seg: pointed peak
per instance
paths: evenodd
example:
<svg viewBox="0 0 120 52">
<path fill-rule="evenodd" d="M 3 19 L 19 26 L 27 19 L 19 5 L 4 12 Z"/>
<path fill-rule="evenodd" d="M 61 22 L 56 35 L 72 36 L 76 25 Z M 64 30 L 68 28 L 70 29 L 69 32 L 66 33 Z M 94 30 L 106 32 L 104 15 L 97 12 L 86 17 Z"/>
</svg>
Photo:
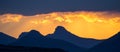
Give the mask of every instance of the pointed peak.
<svg viewBox="0 0 120 52">
<path fill-rule="evenodd" d="M 63 30 L 67 30 L 62 26 L 57 26 L 55 30 L 61 30 L 59 31 Z"/>
<path fill-rule="evenodd" d="M 36 35 L 43 36 L 39 31 L 35 30 L 31 30 L 29 33 L 29 34 Z"/>
<path fill-rule="evenodd" d="M 32 30 L 28 33 L 35 33 L 42 34 L 38 31 L 36 30 Z"/>
<path fill-rule="evenodd" d="M 57 26 L 57 28 L 65 28 L 62 26 Z"/>
<path fill-rule="evenodd" d="M 26 37 L 31 37 L 29 38 L 36 37 L 43 37 L 43 36 L 39 31 L 35 30 L 32 30 L 28 32 L 23 32 L 19 35 L 19 39 Z"/>
<path fill-rule="evenodd" d="M 66 34 L 72 34 L 62 26 L 57 26 L 54 32 L 54 34 L 62 34 L 60 33 L 64 34 L 68 33 Z"/>
<path fill-rule="evenodd" d="M 36 30 L 32 30 L 29 32 L 39 32 Z"/>
</svg>

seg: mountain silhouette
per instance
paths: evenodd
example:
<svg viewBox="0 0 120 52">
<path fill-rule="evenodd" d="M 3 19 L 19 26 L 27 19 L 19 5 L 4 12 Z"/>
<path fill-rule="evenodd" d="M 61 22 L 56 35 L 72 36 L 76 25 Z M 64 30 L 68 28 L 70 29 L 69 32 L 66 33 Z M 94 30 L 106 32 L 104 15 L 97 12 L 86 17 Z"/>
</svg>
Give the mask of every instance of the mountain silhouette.
<svg viewBox="0 0 120 52">
<path fill-rule="evenodd" d="M 106 40 L 100 44 L 96 46 L 87 52 L 91 52 L 89 51 L 94 52 L 120 52 L 120 32 L 117 33 L 117 34 L 110 38 Z"/>
<path fill-rule="evenodd" d="M 13 37 L 8 35 L 1 32 L 0 33 L 0 44 L 7 45 L 12 42 L 16 40 L 17 39 Z"/>
<path fill-rule="evenodd" d="M 35 30 L 32 30 L 28 32 L 22 32 L 17 40 L 16 38 L 15 38 L 1 32 L 0 33 L 0 52 L 2 51 L 6 52 L 10 51 L 17 52 L 21 51 L 26 52 L 24 51 L 31 52 L 37 51 L 44 52 L 66 52 L 64 51 L 71 52 L 120 52 L 120 32 L 119 32 L 112 37 L 108 39 L 104 40 L 97 40 L 88 38 L 84 38 L 76 36 L 70 32 L 65 29 L 64 27 L 60 26 L 59 26 L 54 30 L 56 31 L 52 34 L 50 34 L 46 36 L 44 36 L 39 32 Z"/>
<path fill-rule="evenodd" d="M 38 45 L 42 42 L 41 41 L 38 41 L 42 39 L 43 39 L 42 41 L 43 43 L 44 41 L 44 37 L 44 36 L 37 31 L 36 30 L 32 30 L 29 32 L 25 32 L 21 33 L 21 34 L 17 40 L 18 41 L 16 41 L 11 44 L 18 46 L 25 46 L 36 47 L 40 47 L 40 45 Z M 28 43 L 30 44 L 27 44 Z"/>
<path fill-rule="evenodd" d="M 14 42 L 9 45 L 15 46 L 19 46 L 30 47 L 38 47 L 51 48 L 57 48 L 62 49 L 69 52 L 82 52 L 86 50 L 85 48 L 82 48 L 78 46 L 68 42 L 64 41 L 65 40 L 54 39 L 43 36 L 42 34 L 35 30 L 31 30 L 30 32 L 25 32 L 21 33 L 21 34 L 18 39 Z"/>
<path fill-rule="evenodd" d="M 102 42 L 103 41 L 93 39 L 83 38 L 77 36 L 73 34 L 68 31 L 63 27 L 62 26 L 58 26 L 55 30 L 56 31 L 52 34 L 47 35 L 47 37 L 53 38 L 56 39 L 64 40 L 68 42 L 70 42 L 80 47 L 87 48 L 91 48 L 98 44 Z"/>
<path fill-rule="evenodd" d="M 33 37 L 38 38 L 36 37 L 43 38 L 44 36 L 42 34 L 35 30 L 31 30 L 30 32 L 22 32 L 21 35 L 20 34 L 18 39 L 22 38 L 23 37 L 29 37 L 29 38 Z"/>
</svg>

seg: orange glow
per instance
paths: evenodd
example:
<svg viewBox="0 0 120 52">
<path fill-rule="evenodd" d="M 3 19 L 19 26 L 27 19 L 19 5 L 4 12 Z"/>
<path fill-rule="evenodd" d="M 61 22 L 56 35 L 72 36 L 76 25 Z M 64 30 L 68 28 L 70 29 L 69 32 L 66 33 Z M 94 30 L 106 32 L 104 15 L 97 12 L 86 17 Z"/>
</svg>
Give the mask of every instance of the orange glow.
<svg viewBox="0 0 120 52">
<path fill-rule="evenodd" d="M 2 23 L 15 22 L 19 22 L 19 20 L 20 20 L 22 16 L 21 15 L 13 14 L 6 14 L 2 16 L 1 17 L 1 21 Z"/>
<path fill-rule="evenodd" d="M 118 12 L 101 12 L 85 11 L 77 11 L 75 12 L 56 12 L 45 14 L 39 14 L 31 16 L 25 16 L 18 14 L 8 14 L 0 15 L 0 29 L 1 27 L 0 31 L 4 32 L 11 35 L 15 37 L 18 37 L 20 33 L 25 31 L 29 31 L 33 29 L 40 31 L 43 35 L 46 35 L 50 33 L 53 33 L 55 28 L 60 25 L 60 26 L 64 26 L 67 30 L 80 37 L 88 38 L 101 39 L 106 39 L 112 36 L 119 31 L 120 31 L 120 13 Z"/>
</svg>

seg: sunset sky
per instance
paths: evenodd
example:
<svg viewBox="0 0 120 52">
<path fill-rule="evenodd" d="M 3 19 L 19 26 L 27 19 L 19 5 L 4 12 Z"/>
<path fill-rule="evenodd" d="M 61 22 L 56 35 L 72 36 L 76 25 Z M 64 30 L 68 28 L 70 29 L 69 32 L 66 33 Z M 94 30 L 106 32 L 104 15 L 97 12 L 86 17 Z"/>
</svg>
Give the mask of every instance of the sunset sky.
<svg viewBox="0 0 120 52">
<path fill-rule="evenodd" d="M 92 0 L 94 1 L 88 0 L 0 0 L 0 32 L 3 32 L 17 38 L 20 34 L 20 33 L 25 31 L 29 31 L 33 29 L 40 31 L 43 35 L 46 35 L 50 33 L 53 33 L 56 27 L 59 26 L 64 26 L 67 30 L 76 35 L 80 37 L 90 38 L 99 39 L 106 39 L 112 36 L 118 32 L 120 31 L 120 6 L 119 0 L 107 0 L 103 1 L 99 0 Z"/>
</svg>

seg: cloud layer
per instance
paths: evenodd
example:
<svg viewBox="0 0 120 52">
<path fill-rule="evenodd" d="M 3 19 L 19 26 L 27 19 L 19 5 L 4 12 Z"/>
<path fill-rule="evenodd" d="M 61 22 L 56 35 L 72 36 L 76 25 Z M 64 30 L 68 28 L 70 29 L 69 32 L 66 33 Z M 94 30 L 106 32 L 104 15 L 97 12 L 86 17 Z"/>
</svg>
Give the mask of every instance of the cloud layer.
<svg viewBox="0 0 120 52">
<path fill-rule="evenodd" d="M 6 14 L 0 15 L 0 29 L 1 27 L 0 31 L 5 32 L 9 34 L 11 34 L 15 37 L 19 36 L 17 35 L 24 31 L 28 31 L 32 29 L 35 29 L 39 31 L 43 34 L 45 35 L 51 33 L 53 33 L 56 26 L 63 26 L 69 31 L 75 34 L 80 37 L 90 38 L 101 39 L 109 38 L 110 37 L 117 32 L 120 31 L 119 28 L 120 30 L 120 13 L 118 12 L 106 12 L 108 11 L 102 12 L 86 11 L 78 11 L 74 12 L 54 12 L 46 14 L 38 14 L 31 16 L 26 16 L 18 14 Z M 16 31 L 9 31 L 14 27 L 15 30 Z M 17 26 L 15 27 L 13 26 Z"/>
</svg>

